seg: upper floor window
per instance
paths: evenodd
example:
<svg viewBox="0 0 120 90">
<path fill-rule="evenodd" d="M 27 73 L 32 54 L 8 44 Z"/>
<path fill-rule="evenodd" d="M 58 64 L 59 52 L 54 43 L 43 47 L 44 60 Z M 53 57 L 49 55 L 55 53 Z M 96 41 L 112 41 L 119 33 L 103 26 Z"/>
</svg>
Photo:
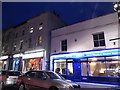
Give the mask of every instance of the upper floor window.
<svg viewBox="0 0 120 90">
<path fill-rule="evenodd" d="M 102 33 L 93 34 L 94 46 L 95 47 L 105 46 L 105 43 L 104 32 L 100 32 Z"/>
<path fill-rule="evenodd" d="M 38 36 L 38 45 L 41 45 L 42 41 L 42 36 Z"/>
<path fill-rule="evenodd" d="M 31 48 L 32 46 L 32 38 L 29 38 L 28 43 L 28 47 Z"/>
<path fill-rule="evenodd" d="M 33 33 L 34 30 L 33 29 L 35 28 L 31 27 L 30 28 L 30 33 Z"/>
<path fill-rule="evenodd" d="M 61 51 L 67 51 L 67 40 L 62 40 L 61 43 Z"/>
<path fill-rule="evenodd" d="M 16 49 L 16 42 L 13 47 L 13 51 L 17 50 Z"/>
<path fill-rule="evenodd" d="M 22 34 L 23 37 L 25 35 L 25 31 L 23 29 Z"/>
<path fill-rule="evenodd" d="M 39 26 L 39 30 L 42 30 L 43 28 L 43 23 L 40 23 Z"/>
<path fill-rule="evenodd" d="M 23 49 L 23 40 L 21 40 L 20 43 L 20 50 Z"/>
<path fill-rule="evenodd" d="M 15 35 L 16 39 L 18 37 L 18 33 L 16 33 Z"/>
</svg>

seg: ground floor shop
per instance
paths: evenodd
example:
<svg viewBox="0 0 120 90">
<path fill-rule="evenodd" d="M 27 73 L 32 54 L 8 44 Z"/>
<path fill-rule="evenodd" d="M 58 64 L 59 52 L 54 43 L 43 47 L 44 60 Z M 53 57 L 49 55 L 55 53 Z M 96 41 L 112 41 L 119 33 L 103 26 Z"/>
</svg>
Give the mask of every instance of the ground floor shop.
<svg viewBox="0 0 120 90">
<path fill-rule="evenodd" d="M 11 70 L 15 70 L 22 71 L 24 73 L 30 70 L 41 70 L 45 68 L 45 67 L 44 63 L 45 65 L 44 61 L 45 57 L 44 52 L 43 50 L 34 50 L 30 51 L 27 51 L 21 54 L 22 53 L 13 55 L 13 69 Z"/>
<path fill-rule="evenodd" d="M 42 70 L 43 57 L 39 57 L 37 58 L 33 58 L 27 59 L 23 59 L 23 70 L 22 71 L 36 70 Z"/>
<path fill-rule="evenodd" d="M 120 53 L 120 49 L 118 48 L 111 48 L 113 49 L 96 50 L 85 51 L 77 52 L 65 53 L 55 54 L 51 56 L 51 64 L 53 61 L 53 65 L 51 65 L 51 68 L 54 72 L 56 68 L 60 68 L 60 72 L 62 75 L 63 76 L 69 79 L 76 81 L 96 82 L 101 83 L 107 83 L 116 84 L 120 84 Z"/>
<path fill-rule="evenodd" d="M 25 51 L 24 53 L 20 53 L 14 54 L 7 56 L 9 55 L 3 56 L 1 56 L 0 59 L 0 70 L 11 70 L 22 71 L 24 73 L 30 70 L 45 70 L 46 68 L 46 51 L 43 49 L 39 49 L 35 50 Z"/>
<path fill-rule="evenodd" d="M 0 70 L 6 70 L 10 67 L 8 67 L 8 62 L 10 58 L 11 60 L 10 56 L 6 55 L 5 56 L 1 56 L 0 59 Z"/>
</svg>

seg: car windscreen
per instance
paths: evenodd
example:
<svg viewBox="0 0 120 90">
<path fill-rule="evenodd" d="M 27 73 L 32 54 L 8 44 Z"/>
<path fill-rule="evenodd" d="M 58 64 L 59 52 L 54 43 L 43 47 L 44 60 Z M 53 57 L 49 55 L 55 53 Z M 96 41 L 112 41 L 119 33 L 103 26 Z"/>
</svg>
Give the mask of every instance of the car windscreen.
<svg viewBox="0 0 120 90">
<path fill-rule="evenodd" d="M 57 74 L 52 72 L 46 72 L 48 76 L 52 79 L 64 79 L 62 78 Z"/>
<path fill-rule="evenodd" d="M 8 72 L 8 75 L 11 76 L 17 76 L 21 75 L 20 72 Z"/>
</svg>

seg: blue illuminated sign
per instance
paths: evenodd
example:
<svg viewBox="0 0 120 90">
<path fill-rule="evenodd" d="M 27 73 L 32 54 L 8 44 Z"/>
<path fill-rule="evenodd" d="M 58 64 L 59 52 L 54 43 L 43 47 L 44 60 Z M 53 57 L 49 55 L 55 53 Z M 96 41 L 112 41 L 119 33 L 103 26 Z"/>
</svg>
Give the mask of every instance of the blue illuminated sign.
<svg viewBox="0 0 120 90">
<path fill-rule="evenodd" d="M 73 52 L 65 54 L 52 55 L 51 58 L 52 59 L 61 59 L 74 58 L 84 58 L 93 57 L 106 56 L 116 56 L 120 55 L 120 49 L 107 49 L 105 50 L 97 50 L 89 51 L 77 52 Z"/>
</svg>

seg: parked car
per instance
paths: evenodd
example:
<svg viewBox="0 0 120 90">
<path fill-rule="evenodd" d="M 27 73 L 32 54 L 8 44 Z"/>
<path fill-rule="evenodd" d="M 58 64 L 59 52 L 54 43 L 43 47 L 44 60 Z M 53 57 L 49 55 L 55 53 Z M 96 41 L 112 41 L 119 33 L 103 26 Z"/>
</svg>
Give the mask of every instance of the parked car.
<svg viewBox="0 0 120 90">
<path fill-rule="evenodd" d="M 21 72 L 17 71 L 13 71 L 4 70 L 0 71 L 0 85 L 3 87 L 7 85 L 13 85 L 17 83 L 18 76 L 21 75 Z"/>
<path fill-rule="evenodd" d="M 76 83 L 69 80 L 67 80 L 62 77 L 58 74 L 51 71 L 28 71 L 28 72 L 18 78 L 18 82 L 17 85 L 19 86 L 19 90 L 31 89 L 34 90 L 34 89 L 37 90 L 37 89 L 40 90 L 78 90 L 80 89 L 80 85 L 79 85 Z"/>
</svg>

